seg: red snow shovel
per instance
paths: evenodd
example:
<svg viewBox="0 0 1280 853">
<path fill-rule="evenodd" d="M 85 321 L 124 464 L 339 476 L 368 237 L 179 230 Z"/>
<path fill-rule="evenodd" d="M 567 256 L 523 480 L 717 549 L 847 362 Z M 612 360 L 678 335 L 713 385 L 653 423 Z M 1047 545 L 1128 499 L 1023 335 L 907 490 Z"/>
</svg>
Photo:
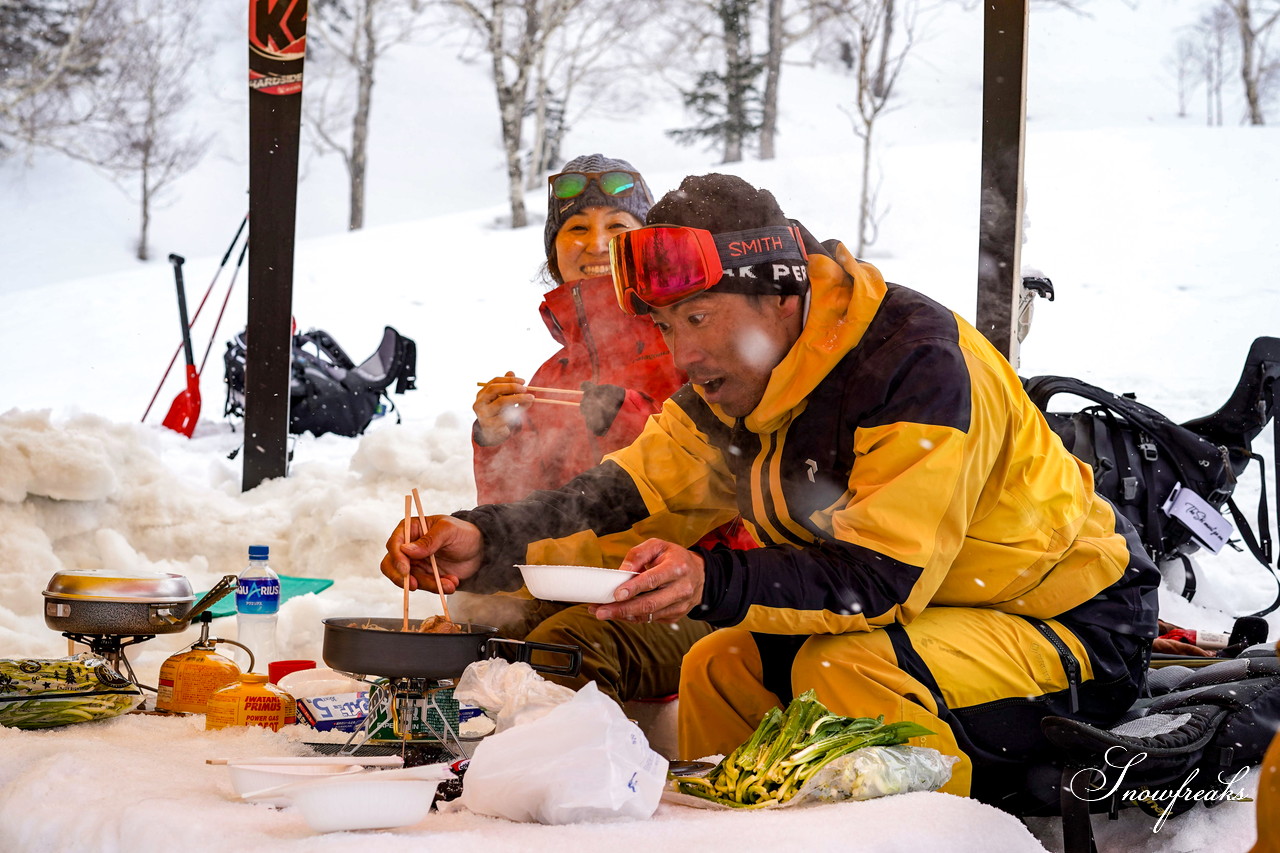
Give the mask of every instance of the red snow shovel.
<svg viewBox="0 0 1280 853">
<path fill-rule="evenodd" d="M 171 253 L 168 258 L 174 269 L 182 332 L 186 369 L 187 388 L 177 395 L 163 421 L 163 425 L 190 438 L 193 433 L 199 417 L 201 405 L 199 382 L 199 375 L 195 367 L 188 323 L 182 272 L 183 256 Z"/>
</svg>

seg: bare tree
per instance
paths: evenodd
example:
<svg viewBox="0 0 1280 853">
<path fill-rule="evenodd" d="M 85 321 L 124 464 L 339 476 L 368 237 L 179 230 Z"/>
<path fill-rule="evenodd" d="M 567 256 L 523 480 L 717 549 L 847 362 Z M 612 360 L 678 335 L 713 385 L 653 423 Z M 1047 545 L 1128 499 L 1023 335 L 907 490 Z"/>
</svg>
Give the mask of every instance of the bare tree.
<svg viewBox="0 0 1280 853">
<path fill-rule="evenodd" d="M 0 3 L 0 149 L 5 149 L 4 140 L 23 147 L 48 146 L 68 130 L 96 118 L 107 104 L 107 64 L 113 48 L 128 30 L 119 3 L 101 0 L 5 0 Z"/>
<path fill-rule="evenodd" d="M 803 0 L 788 12 L 784 0 L 766 0 L 766 52 L 763 59 L 765 80 L 762 97 L 760 139 L 760 159 L 773 159 L 776 155 L 776 144 L 781 70 L 786 50 L 809 36 L 820 28 L 826 8 L 822 2 Z"/>
<path fill-rule="evenodd" d="M 483 42 L 483 49 L 490 59 L 499 112 L 503 145 L 506 163 L 512 228 L 524 227 L 528 222 L 524 201 L 523 133 L 531 86 L 552 35 L 558 31 L 584 0 L 447 0 L 448 5 L 458 12 Z"/>
<path fill-rule="evenodd" d="M 886 94 L 885 90 L 887 67 L 890 57 L 890 46 L 892 38 L 895 13 L 895 0 L 884 0 L 884 10 L 876 72 L 872 82 L 872 92 L 879 98 Z"/>
<path fill-rule="evenodd" d="M 1177 41 L 1173 52 L 1165 62 L 1175 78 L 1178 102 L 1178 117 L 1186 117 L 1190 95 L 1195 85 L 1196 71 L 1202 67 L 1196 42 L 1189 36 L 1183 35 Z"/>
<path fill-rule="evenodd" d="M 304 106 L 307 127 L 317 140 L 319 151 L 339 153 L 343 160 L 349 183 L 349 231 L 363 228 L 365 213 L 365 187 L 372 96 L 378 62 L 387 51 L 415 36 L 420 14 L 424 6 L 423 0 L 316 0 L 311 8 L 312 38 L 308 73 L 316 82 L 308 88 Z"/>
<path fill-rule="evenodd" d="M 1240 74 L 1244 90 L 1248 122 L 1252 125 L 1265 125 L 1262 105 L 1268 86 L 1280 71 L 1280 64 L 1268 54 L 1268 39 L 1280 16 L 1280 2 L 1264 0 L 1221 0 L 1234 19 L 1240 40 Z"/>
<path fill-rule="evenodd" d="M 832 18 L 846 28 L 846 37 L 851 47 L 856 88 L 852 108 L 841 107 L 851 117 L 855 134 L 862 140 L 862 184 L 860 193 L 858 234 L 855 253 L 860 255 L 875 239 L 881 212 L 876 209 L 876 192 L 870 184 L 874 129 L 878 118 L 887 111 L 898 79 L 915 37 L 915 3 L 909 0 L 899 6 L 892 0 L 828 0 L 832 9 L 839 7 L 841 14 Z M 888 18 L 898 10 L 899 47 L 885 49 L 883 40 Z M 886 56 L 882 77 L 877 52 L 882 52 Z"/>
<path fill-rule="evenodd" d="M 779 85 L 784 47 L 784 29 L 783 0 L 766 0 L 766 17 L 767 49 L 764 62 L 765 80 L 763 95 L 760 136 L 760 159 L 773 159 L 775 155 L 775 138 L 777 129 Z"/>
<path fill-rule="evenodd" d="M 1223 122 L 1222 91 L 1225 78 L 1226 59 L 1229 49 L 1229 35 L 1233 27 L 1233 20 L 1230 12 L 1222 5 L 1215 5 L 1202 14 L 1193 29 L 1199 38 L 1199 52 L 1206 89 L 1206 123 L 1211 126 L 1221 126 Z"/>
<path fill-rule="evenodd" d="M 530 136 L 526 187 L 533 190 L 562 160 L 560 147 L 565 135 L 577 119 L 589 111 L 605 110 L 624 114 L 638 102 L 634 78 L 638 71 L 637 62 L 630 56 L 633 42 L 629 35 L 639 30 L 654 8 L 654 4 L 627 0 L 586 0 L 566 17 L 564 25 L 548 35 L 547 45 L 537 66 L 527 112 L 532 121 Z"/>
<path fill-rule="evenodd" d="M 139 260 L 149 259 L 148 235 L 152 214 L 165 189 L 199 162 L 211 138 L 201 134 L 182 116 L 192 93 L 187 71 L 204 51 L 198 44 L 195 22 L 200 8 L 199 0 L 128 0 L 119 4 L 124 28 L 104 66 L 92 117 L 75 125 L 74 133 L 53 137 L 46 144 L 102 170 L 139 202 L 140 224 L 135 253 Z"/>
</svg>

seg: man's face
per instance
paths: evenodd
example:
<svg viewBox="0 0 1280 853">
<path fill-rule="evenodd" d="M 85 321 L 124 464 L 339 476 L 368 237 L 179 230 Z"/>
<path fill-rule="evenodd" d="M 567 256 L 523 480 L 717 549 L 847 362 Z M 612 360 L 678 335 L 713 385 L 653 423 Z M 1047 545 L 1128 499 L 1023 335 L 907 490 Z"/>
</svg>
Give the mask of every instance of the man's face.
<svg viewBox="0 0 1280 853">
<path fill-rule="evenodd" d="M 666 340 L 676 364 L 703 393 L 705 399 L 720 406 L 728 416 L 742 417 L 754 410 L 762 398 L 773 368 L 782 360 L 798 336 L 800 327 L 800 297 L 763 296 L 755 298 L 740 294 L 705 292 L 664 308 L 654 308 L 650 316 Z"/>
</svg>

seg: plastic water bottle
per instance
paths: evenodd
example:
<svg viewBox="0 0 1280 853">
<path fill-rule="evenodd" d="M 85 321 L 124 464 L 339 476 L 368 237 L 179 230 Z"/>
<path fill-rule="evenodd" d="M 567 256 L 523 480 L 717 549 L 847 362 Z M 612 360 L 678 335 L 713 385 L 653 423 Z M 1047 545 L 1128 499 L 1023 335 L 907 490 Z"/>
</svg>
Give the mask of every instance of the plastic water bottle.
<svg viewBox="0 0 1280 853">
<path fill-rule="evenodd" d="M 237 640 L 252 649 L 255 659 L 253 668 L 256 673 L 267 673 L 268 663 L 276 658 L 276 630 L 280 596 L 280 577 L 268 566 L 269 546 L 254 545 L 248 548 L 249 564 L 239 575 L 236 596 L 237 624 Z M 248 672 L 248 656 L 236 648 L 236 662 L 244 672 Z"/>
</svg>

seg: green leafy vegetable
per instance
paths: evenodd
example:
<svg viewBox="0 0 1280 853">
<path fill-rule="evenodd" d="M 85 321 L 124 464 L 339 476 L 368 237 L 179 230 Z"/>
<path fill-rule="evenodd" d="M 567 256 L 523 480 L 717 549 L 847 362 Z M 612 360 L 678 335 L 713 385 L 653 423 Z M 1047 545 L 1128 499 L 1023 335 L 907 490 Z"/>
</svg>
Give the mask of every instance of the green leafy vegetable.
<svg viewBox="0 0 1280 853">
<path fill-rule="evenodd" d="M 866 746 L 890 746 L 905 743 L 909 738 L 932 734 L 930 730 L 911 722 L 884 723 L 883 718 L 851 718 L 831 713 L 810 690 L 794 699 L 783 712 L 775 707 L 766 715 L 750 738 L 724 759 L 704 777 L 677 779 L 677 787 L 682 792 L 733 807 L 754 808 L 783 803 L 791 799 L 814 773 L 835 759 Z"/>
<path fill-rule="evenodd" d="M 143 700 L 140 689 L 114 671 L 106 660 L 87 654 L 55 659 L 0 660 L 0 725 L 25 729 L 44 728 L 116 716 L 135 708 Z"/>
</svg>

